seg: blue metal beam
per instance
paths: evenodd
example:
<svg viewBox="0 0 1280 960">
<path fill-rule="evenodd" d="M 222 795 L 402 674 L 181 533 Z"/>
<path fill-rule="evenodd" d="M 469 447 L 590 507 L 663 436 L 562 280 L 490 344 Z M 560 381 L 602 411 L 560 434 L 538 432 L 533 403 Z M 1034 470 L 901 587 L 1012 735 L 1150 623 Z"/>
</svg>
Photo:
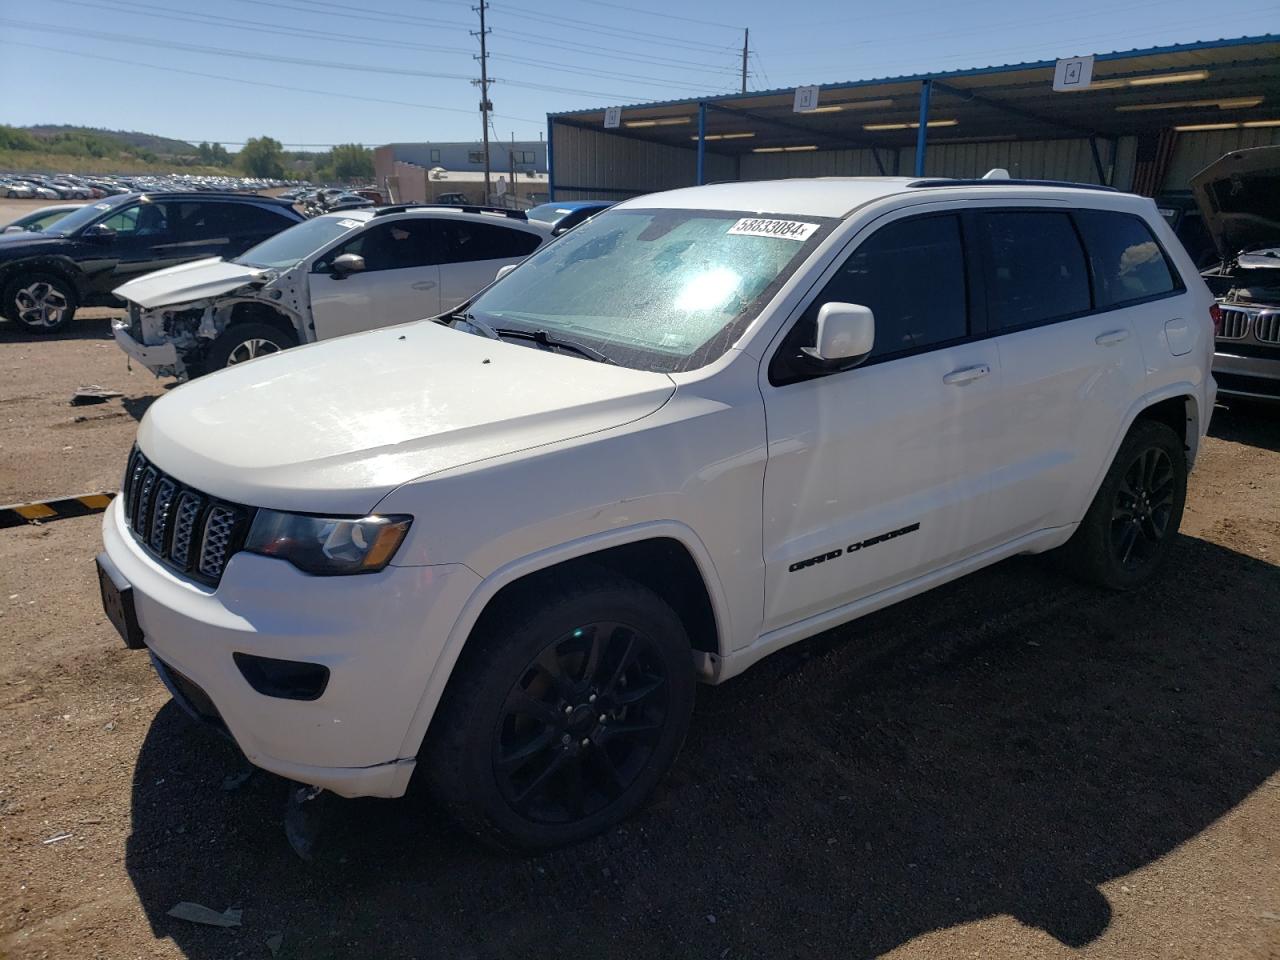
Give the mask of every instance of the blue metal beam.
<svg viewBox="0 0 1280 960">
<path fill-rule="evenodd" d="M 705 158 L 707 106 L 705 102 L 698 105 L 698 135 L 696 169 L 696 185 L 703 185 L 705 181 Z"/>
<path fill-rule="evenodd" d="M 927 145 L 927 128 L 932 81 L 931 79 L 924 79 L 921 83 L 919 118 L 919 124 L 917 134 L 914 175 L 921 178 L 925 175 L 925 161 Z"/>
<path fill-rule="evenodd" d="M 548 186 L 548 201 L 554 201 L 555 197 L 555 176 L 553 160 L 553 148 L 552 143 L 555 120 L 548 114 L 547 129 L 547 144 L 546 148 L 547 154 Z"/>
</svg>

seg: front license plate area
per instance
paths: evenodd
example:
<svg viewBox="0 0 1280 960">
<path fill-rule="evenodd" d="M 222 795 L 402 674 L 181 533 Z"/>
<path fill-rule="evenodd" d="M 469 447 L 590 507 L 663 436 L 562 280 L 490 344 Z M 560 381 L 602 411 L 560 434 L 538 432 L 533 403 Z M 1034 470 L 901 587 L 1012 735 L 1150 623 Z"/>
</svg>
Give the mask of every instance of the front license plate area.
<svg viewBox="0 0 1280 960">
<path fill-rule="evenodd" d="M 126 646 L 131 649 L 141 649 L 145 647 L 145 640 L 137 618 L 134 600 L 133 589 L 123 577 L 107 555 L 103 553 L 96 558 L 96 563 L 103 609 L 111 623 L 115 626 Z"/>
</svg>

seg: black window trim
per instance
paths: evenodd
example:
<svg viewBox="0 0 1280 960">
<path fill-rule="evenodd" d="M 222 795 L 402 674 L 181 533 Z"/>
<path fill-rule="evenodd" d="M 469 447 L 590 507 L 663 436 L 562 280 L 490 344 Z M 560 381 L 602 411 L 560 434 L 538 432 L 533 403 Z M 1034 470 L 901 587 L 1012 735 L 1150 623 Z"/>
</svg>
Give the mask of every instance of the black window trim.
<svg viewBox="0 0 1280 960">
<path fill-rule="evenodd" d="M 893 215 L 890 211 L 869 224 L 873 230 L 854 245 L 843 248 L 828 267 L 838 270 L 859 247 L 883 228 L 903 221 L 948 215 L 957 217 L 960 223 L 966 282 L 969 335 L 875 357 L 855 367 L 830 371 L 815 371 L 794 377 L 780 378 L 781 354 L 787 347 L 790 334 L 835 275 L 817 279 L 801 305 L 793 311 L 780 336 L 776 336 L 767 367 L 769 385 L 777 388 L 842 374 L 934 351 L 1019 333 L 1024 331 L 1113 312 L 1184 295 L 1188 291 L 1180 272 L 1148 222 L 1137 213 L 1096 207 L 1014 205 L 1010 206 L 974 205 L 961 205 L 879 221 Z M 1015 327 L 991 329 L 987 300 L 986 269 L 989 254 L 986 243 L 978 243 L 976 252 L 969 244 L 969 238 L 978 236 L 976 219 L 983 214 L 999 212 L 1049 212 L 1068 215 L 1085 261 L 1089 282 L 1090 310 L 1055 316 Z M 1175 288 L 1168 292 L 1125 301 L 1105 307 L 1097 307 L 1097 293 L 1092 261 L 1075 215 L 1080 209 L 1126 216 L 1138 220 L 1156 243 L 1175 283 Z"/>
</svg>

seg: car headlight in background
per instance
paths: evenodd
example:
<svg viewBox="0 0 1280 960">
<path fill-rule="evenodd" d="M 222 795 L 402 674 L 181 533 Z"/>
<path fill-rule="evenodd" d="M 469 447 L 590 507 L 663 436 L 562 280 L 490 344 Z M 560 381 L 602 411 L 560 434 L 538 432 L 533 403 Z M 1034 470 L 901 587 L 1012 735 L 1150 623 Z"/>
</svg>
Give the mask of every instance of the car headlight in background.
<svg viewBox="0 0 1280 960">
<path fill-rule="evenodd" d="M 258 554 L 285 559 L 304 572 L 320 575 L 358 574 L 379 571 L 388 565 L 408 530 L 413 518 L 406 516 L 369 516 L 361 518 L 319 517 L 260 509 L 253 520 L 244 549 Z"/>
</svg>

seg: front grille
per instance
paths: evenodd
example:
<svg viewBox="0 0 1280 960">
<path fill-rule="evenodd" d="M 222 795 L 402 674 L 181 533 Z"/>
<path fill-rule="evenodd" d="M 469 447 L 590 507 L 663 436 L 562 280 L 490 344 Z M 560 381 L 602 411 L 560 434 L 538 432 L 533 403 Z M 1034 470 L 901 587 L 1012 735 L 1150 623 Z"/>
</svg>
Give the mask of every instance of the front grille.
<svg viewBox="0 0 1280 960">
<path fill-rule="evenodd" d="M 1218 335 L 1218 339 L 1242 339 L 1247 335 L 1249 324 L 1250 314 L 1244 310 L 1222 306 L 1221 311 L 1221 329 Z"/>
<path fill-rule="evenodd" d="M 1261 342 L 1270 343 L 1280 343 L 1280 312 L 1274 311 L 1259 312 L 1255 319 L 1254 332 L 1255 338 Z"/>
<path fill-rule="evenodd" d="M 157 468 L 135 446 L 126 470 L 123 494 L 126 521 L 133 534 L 149 553 L 170 569 L 210 585 L 217 585 L 231 556 L 242 548 L 255 511 L 251 508 L 218 499 L 185 485 Z"/>
</svg>

